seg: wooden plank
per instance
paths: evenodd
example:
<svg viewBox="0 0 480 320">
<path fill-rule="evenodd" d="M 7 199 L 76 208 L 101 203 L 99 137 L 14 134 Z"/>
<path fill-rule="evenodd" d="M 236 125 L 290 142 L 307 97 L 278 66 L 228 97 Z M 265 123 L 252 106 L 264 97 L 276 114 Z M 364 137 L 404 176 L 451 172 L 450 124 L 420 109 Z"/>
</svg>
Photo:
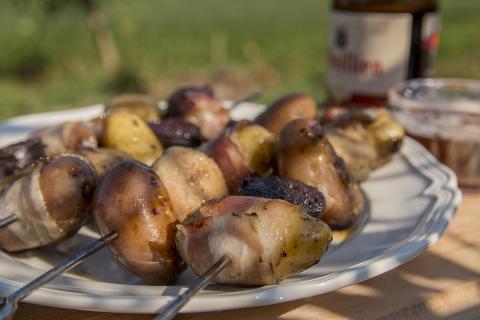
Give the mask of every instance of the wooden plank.
<svg viewBox="0 0 480 320">
<path fill-rule="evenodd" d="M 250 319 L 254 320 L 285 319 L 315 320 L 320 319 L 338 320 L 343 319 L 367 319 L 390 320 L 418 319 L 422 320 L 439 319 L 480 319 L 480 198 L 480 194 L 466 194 L 457 215 L 439 242 L 423 254 L 397 269 L 357 285 L 353 285 L 330 293 L 298 301 L 269 306 L 230 311 L 198 314 L 188 314 L 177 316 L 178 320 L 203 320 L 220 319 L 231 320 Z M 55 319 L 74 320 L 78 319 L 97 320 L 118 319 L 122 320 L 151 319 L 150 315 L 133 315 L 86 312 L 45 307 L 22 303 L 16 319 L 28 319 L 51 320 Z"/>
</svg>

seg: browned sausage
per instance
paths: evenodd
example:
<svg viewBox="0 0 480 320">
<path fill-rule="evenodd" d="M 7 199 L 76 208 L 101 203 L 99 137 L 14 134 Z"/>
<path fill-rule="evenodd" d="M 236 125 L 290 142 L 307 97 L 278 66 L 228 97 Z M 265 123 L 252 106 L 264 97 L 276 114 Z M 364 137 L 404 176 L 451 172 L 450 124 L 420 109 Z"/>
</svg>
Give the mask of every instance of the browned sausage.
<svg viewBox="0 0 480 320">
<path fill-rule="evenodd" d="M 320 123 L 316 120 L 298 119 L 290 122 L 282 131 L 279 146 L 279 152 L 277 160 L 277 164 L 280 175 L 299 180 L 320 190 L 326 198 L 326 207 L 325 212 L 321 218 L 334 229 L 341 229 L 349 227 L 363 209 L 364 203 L 364 198 L 359 186 L 350 176 L 342 159 L 338 157 L 326 137 Z"/>
</svg>

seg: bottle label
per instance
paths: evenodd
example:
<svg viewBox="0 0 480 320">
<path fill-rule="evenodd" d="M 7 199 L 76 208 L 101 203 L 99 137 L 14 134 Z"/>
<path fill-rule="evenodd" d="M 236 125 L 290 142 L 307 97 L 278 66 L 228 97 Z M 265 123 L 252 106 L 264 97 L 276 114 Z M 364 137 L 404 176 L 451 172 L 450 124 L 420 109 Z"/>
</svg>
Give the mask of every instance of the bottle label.
<svg viewBox="0 0 480 320">
<path fill-rule="evenodd" d="M 388 90 L 394 84 L 407 78 L 411 41 L 412 15 L 408 13 L 372 13 L 339 11 L 333 10 L 331 17 L 331 23 L 327 70 L 327 90 L 332 99 L 337 102 L 348 102 L 348 104 L 373 104 L 383 101 Z"/>
</svg>

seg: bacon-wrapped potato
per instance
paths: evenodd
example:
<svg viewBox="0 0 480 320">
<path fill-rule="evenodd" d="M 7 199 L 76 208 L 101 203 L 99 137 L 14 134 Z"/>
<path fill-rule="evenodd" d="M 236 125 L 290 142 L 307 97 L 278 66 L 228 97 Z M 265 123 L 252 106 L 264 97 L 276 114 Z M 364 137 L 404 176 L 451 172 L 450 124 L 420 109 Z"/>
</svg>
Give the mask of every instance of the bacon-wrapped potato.
<svg viewBox="0 0 480 320">
<path fill-rule="evenodd" d="M 332 239 L 330 228 L 320 220 L 315 219 L 306 214 L 300 207 L 282 200 L 240 196 L 230 196 L 221 200 L 204 204 L 183 222 L 177 226 L 176 239 L 177 248 L 182 258 L 194 272 L 201 275 L 213 264 L 224 255 L 230 256 L 231 263 L 214 278 L 215 282 L 219 283 L 243 285 L 267 285 L 279 283 L 282 279 L 307 268 L 318 262 L 326 251 Z"/>
<path fill-rule="evenodd" d="M 379 108 L 356 110 L 348 110 L 340 108 L 334 108 L 327 111 L 322 120 L 327 137 L 338 155 L 344 160 L 349 171 L 356 181 L 362 182 L 366 180 L 370 172 L 387 162 L 401 147 L 405 134 L 404 129 L 397 123 L 393 119 L 390 115 L 387 110 Z"/>
<path fill-rule="evenodd" d="M 155 162 L 152 168 L 158 175 L 165 186 L 169 194 L 173 209 L 179 221 L 183 221 L 186 216 L 201 205 L 204 201 L 220 198 L 228 194 L 228 191 L 225 180 L 220 169 L 213 159 L 201 152 L 193 149 L 181 147 L 171 147 Z"/>
<path fill-rule="evenodd" d="M 78 149 L 84 147 L 94 148 L 98 146 L 97 132 L 91 123 L 85 122 L 66 122 L 59 125 L 43 128 L 30 133 L 29 138 L 40 139 L 45 148 L 45 152 L 47 156 L 56 156 L 68 152 L 73 152 Z"/>
<path fill-rule="evenodd" d="M 229 113 L 214 96 L 213 92 L 208 86 L 203 87 L 183 87 L 174 92 L 168 99 L 168 105 L 166 117 L 179 117 L 194 124 L 200 128 L 202 135 L 205 140 L 209 140 L 219 135 L 228 123 L 230 119 Z"/>
<path fill-rule="evenodd" d="M 45 147 L 39 138 L 32 138 L 5 147 L 0 149 L 0 179 L 3 179 L 0 182 L 3 186 L 3 181 L 7 177 L 13 175 L 39 160 L 46 157 Z"/>
<path fill-rule="evenodd" d="M 64 155 L 48 161 L 39 161 L 32 166 L 28 173 L 20 177 L 8 186 L 0 196 L 0 217 L 5 217 L 12 214 L 17 217 L 17 221 L 5 227 L 0 229 L 0 248 L 12 252 L 36 248 L 56 242 L 72 234 L 80 228 L 87 215 L 90 204 L 95 182 L 93 170 L 83 158 L 72 155 Z"/>
<path fill-rule="evenodd" d="M 208 152 L 217 163 L 222 171 L 229 189 L 231 193 L 237 191 L 245 177 L 251 175 L 265 175 L 271 170 L 275 154 L 275 139 L 272 133 L 260 126 L 252 123 L 246 120 L 242 120 L 226 129 L 224 133 L 207 147 Z"/>
</svg>

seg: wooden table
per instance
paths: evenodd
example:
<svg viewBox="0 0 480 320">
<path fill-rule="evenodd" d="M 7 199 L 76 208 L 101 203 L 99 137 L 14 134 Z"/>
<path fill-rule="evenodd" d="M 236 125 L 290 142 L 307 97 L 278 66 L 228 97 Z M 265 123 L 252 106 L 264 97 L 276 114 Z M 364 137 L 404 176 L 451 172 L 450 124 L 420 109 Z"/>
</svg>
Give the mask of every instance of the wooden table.
<svg viewBox="0 0 480 320">
<path fill-rule="evenodd" d="M 359 284 L 350 286 L 330 293 L 302 300 L 269 306 L 246 309 L 212 313 L 179 315 L 177 320 L 205 320 L 220 319 L 225 320 L 256 319 L 260 320 L 277 319 L 376 319 L 380 320 L 419 319 L 480 319 L 480 193 L 476 194 L 465 194 L 463 202 L 453 221 L 439 242 L 427 251 L 403 266 L 387 273 Z M 15 319 L 61 320 L 152 319 L 147 315 L 125 315 L 89 312 L 51 308 L 22 303 Z"/>
</svg>

